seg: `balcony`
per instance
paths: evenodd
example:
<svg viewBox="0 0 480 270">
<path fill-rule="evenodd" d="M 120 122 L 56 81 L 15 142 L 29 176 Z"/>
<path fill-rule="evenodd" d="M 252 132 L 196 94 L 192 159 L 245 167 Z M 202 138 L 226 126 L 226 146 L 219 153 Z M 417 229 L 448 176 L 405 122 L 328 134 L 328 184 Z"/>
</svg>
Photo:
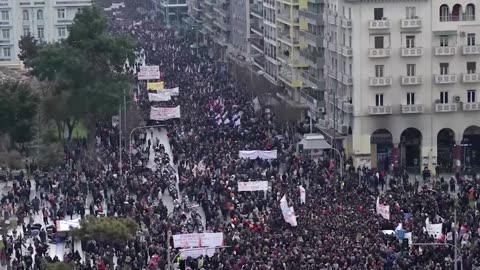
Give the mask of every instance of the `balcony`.
<svg viewBox="0 0 480 270">
<path fill-rule="evenodd" d="M 255 5 L 251 5 L 250 12 L 251 15 L 258 18 L 263 20 L 263 7 L 262 5 L 254 4 Z"/>
<path fill-rule="evenodd" d="M 192 8 L 194 10 L 197 12 L 199 12 L 203 11 L 203 8 L 201 6 L 197 5 L 193 5 Z"/>
<path fill-rule="evenodd" d="M 385 115 L 392 114 L 392 107 L 389 105 L 385 105 L 387 106 L 369 106 L 369 114 L 372 115 Z"/>
<path fill-rule="evenodd" d="M 349 86 L 353 85 L 353 79 L 350 75 L 344 74 L 342 74 L 342 80 L 341 80 L 343 84 Z"/>
<path fill-rule="evenodd" d="M 222 8 L 215 7 L 214 10 L 214 11 L 222 17 L 228 17 L 228 15 L 226 11 Z"/>
<path fill-rule="evenodd" d="M 423 83 L 423 77 L 421 76 L 402 76 L 401 79 L 401 84 L 404 85 L 419 85 Z"/>
<path fill-rule="evenodd" d="M 253 57 L 253 60 L 254 64 L 263 69 L 265 65 L 265 60 L 264 56 L 256 56 L 258 57 Z"/>
<path fill-rule="evenodd" d="M 414 105 L 401 105 L 401 110 L 402 114 L 412 114 L 423 113 L 424 111 L 424 106 L 420 104 L 416 104 Z"/>
<path fill-rule="evenodd" d="M 263 36 L 263 29 L 260 25 L 260 23 L 252 21 L 252 23 L 250 25 L 250 30 L 254 33 L 258 35 Z"/>
<path fill-rule="evenodd" d="M 279 74 L 279 79 L 283 81 L 285 83 L 292 87 L 302 87 L 303 84 L 301 80 L 293 73 L 293 69 L 292 68 L 288 66 L 282 65 L 280 68 Z"/>
<path fill-rule="evenodd" d="M 466 111 L 479 111 L 480 109 L 480 102 L 476 102 L 474 103 L 463 103 L 463 110 Z"/>
<path fill-rule="evenodd" d="M 437 84 L 449 84 L 456 83 L 457 81 L 457 75 L 455 74 L 449 74 L 441 75 L 437 74 L 435 75 L 434 76 L 434 82 Z"/>
<path fill-rule="evenodd" d="M 216 5 L 216 0 L 205 0 L 204 3 L 209 6 L 212 6 Z"/>
<path fill-rule="evenodd" d="M 297 0 L 278 0 L 279 2 L 290 5 L 298 5 L 299 3 L 299 1 Z"/>
<path fill-rule="evenodd" d="M 386 30 L 390 29 L 391 25 L 391 21 L 387 19 L 382 19 L 384 20 L 370 20 L 369 23 L 369 29 L 372 30 Z"/>
<path fill-rule="evenodd" d="M 351 19 L 343 18 L 341 20 L 341 27 L 344 28 L 348 28 L 346 29 L 352 28 L 352 21 Z"/>
<path fill-rule="evenodd" d="M 418 57 L 423 55 L 424 49 L 420 47 L 416 47 L 412 48 L 401 48 L 401 56 L 404 57 Z"/>
<path fill-rule="evenodd" d="M 480 45 L 475 45 L 477 46 L 464 46 L 462 47 L 462 51 L 463 55 L 476 55 L 480 54 Z"/>
<path fill-rule="evenodd" d="M 300 9 L 299 12 L 299 17 L 303 17 L 308 19 L 314 21 L 316 25 L 323 25 L 323 12 L 319 9 Z"/>
<path fill-rule="evenodd" d="M 353 113 L 353 104 L 347 101 L 344 101 L 343 104 L 342 110 L 346 113 Z"/>
<path fill-rule="evenodd" d="M 251 38 L 250 43 L 252 47 L 253 48 L 259 52 L 262 53 L 264 52 L 264 43 L 263 39 L 252 39 Z"/>
<path fill-rule="evenodd" d="M 297 25 L 299 22 L 299 18 L 297 14 L 297 16 L 293 15 L 293 19 L 291 15 L 288 13 L 280 13 L 276 15 L 277 21 L 279 21 L 285 24 L 293 26 L 293 25 Z"/>
<path fill-rule="evenodd" d="M 324 37 L 318 33 L 319 34 L 307 31 L 309 30 L 300 30 L 300 36 L 302 36 L 307 40 L 311 41 L 312 42 L 316 45 L 321 46 Z"/>
<path fill-rule="evenodd" d="M 341 46 L 341 54 L 346 57 L 351 57 L 353 56 L 353 52 L 352 48 L 345 46 Z"/>
<path fill-rule="evenodd" d="M 390 57 L 391 55 L 391 49 L 389 48 L 372 48 L 370 49 L 369 50 L 369 57 L 372 58 L 379 58 Z"/>
<path fill-rule="evenodd" d="M 386 76 L 388 77 L 370 77 L 369 80 L 369 85 L 373 87 L 383 87 L 392 85 L 393 79 L 391 76 Z"/>
<path fill-rule="evenodd" d="M 315 66 L 319 68 L 323 67 L 324 63 L 324 59 L 319 51 L 307 49 L 301 49 L 300 52 L 300 56 L 310 61 L 313 65 L 310 66 Z"/>
<path fill-rule="evenodd" d="M 438 56 L 451 56 L 456 54 L 457 52 L 457 48 L 452 46 L 448 46 L 450 47 L 435 47 L 434 52 L 435 55 Z"/>
<path fill-rule="evenodd" d="M 298 37 L 293 37 L 287 32 L 283 32 L 279 31 L 277 37 L 277 39 L 290 46 L 299 46 L 299 41 Z"/>
<path fill-rule="evenodd" d="M 415 19 L 402 19 L 401 22 L 401 28 L 404 29 L 414 29 L 421 28 L 423 24 L 423 23 L 422 19 L 417 18 Z"/>
<path fill-rule="evenodd" d="M 462 74 L 462 82 L 465 83 L 480 83 L 480 74 L 478 73 L 471 73 L 465 74 L 466 73 Z"/>
<path fill-rule="evenodd" d="M 445 103 L 447 104 L 442 103 L 439 103 L 435 104 L 435 111 L 438 112 L 454 112 L 458 110 L 458 103 Z"/>
<path fill-rule="evenodd" d="M 221 19 L 217 19 L 219 20 L 215 20 L 214 25 L 221 29 L 222 30 L 226 32 L 230 31 L 230 25 L 225 21 Z"/>
<path fill-rule="evenodd" d="M 307 84 L 313 88 L 317 89 L 321 89 L 322 85 L 323 87 L 324 85 L 323 81 L 320 81 L 320 79 L 317 75 L 309 73 L 308 71 L 303 71 L 302 74 L 302 76 L 304 80 Z"/>
</svg>

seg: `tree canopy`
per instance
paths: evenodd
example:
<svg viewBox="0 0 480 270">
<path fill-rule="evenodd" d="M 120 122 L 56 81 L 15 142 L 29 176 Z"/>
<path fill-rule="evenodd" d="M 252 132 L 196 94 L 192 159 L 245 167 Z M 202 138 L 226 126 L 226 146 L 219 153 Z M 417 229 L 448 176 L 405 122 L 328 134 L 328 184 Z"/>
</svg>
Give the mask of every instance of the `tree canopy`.
<svg viewBox="0 0 480 270">
<path fill-rule="evenodd" d="M 131 87 L 133 79 L 131 75 L 123 72 L 125 60 L 133 61 L 135 44 L 131 40 L 124 36 L 108 33 L 107 28 L 107 20 L 100 9 L 94 6 L 82 9 L 76 16 L 71 26 L 68 38 L 58 43 L 39 44 L 34 53 L 24 53 L 26 66 L 31 67 L 31 73 L 42 81 L 47 81 L 53 85 L 54 89 L 44 100 L 43 108 L 48 118 L 54 120 L 58 128 L 68 127 L 70 138 L 74 127 L 79 121 L 94 122 L 89 120 L 110 117 L 118 110 L 118 106 L 122 99 L 123 92 Z"/>
<path fill-rule="evenodd" d="M 112 217 L 95 217 L 91 216 L 86 219 L 81 221 L 81 228 L 73 231 L 73 235 L 83 240 L 89 240 L 94 239 L 98 242 L 105 243 L 114 243 L 123 244 L 130 239 L 135 236 L 137 231 L 138 227 L 137 223 L 131 219 L 118 218 Z"/>
</svg>

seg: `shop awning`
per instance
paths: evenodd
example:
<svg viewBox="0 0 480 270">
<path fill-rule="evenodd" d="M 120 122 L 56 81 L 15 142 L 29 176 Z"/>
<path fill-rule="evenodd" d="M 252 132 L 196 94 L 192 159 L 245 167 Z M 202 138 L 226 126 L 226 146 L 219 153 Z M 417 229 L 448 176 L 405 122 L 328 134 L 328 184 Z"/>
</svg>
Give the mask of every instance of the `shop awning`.
<svg viewBox="0 0 480 270">
<path fill-rule="evenodd" d="M 331 147 L 331 145 L 324 139 L 309 139 L 303 138 L 299 143 L 299 144 L 303 144 L 303 149 L 308 150 L 312 150 L 314 149 L 319 150 L 330 149 Z"/>
</svg>

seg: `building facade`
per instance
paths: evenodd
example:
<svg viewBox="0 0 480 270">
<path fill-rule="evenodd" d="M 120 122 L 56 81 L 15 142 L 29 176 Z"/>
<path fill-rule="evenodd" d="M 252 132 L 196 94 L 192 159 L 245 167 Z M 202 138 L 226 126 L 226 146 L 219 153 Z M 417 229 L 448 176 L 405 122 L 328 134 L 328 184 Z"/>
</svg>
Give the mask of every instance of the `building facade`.
<svg viewBox="0 0 480 270">
<path fill-rule="evenodd" d="M 69 32 L 69 27 L 72 23 L 77 12 L 83 8 L 92 4 L 92 0 L 46 0 L 42 1 L 18 0 L 0 0 L 0 27 L 1 31 L 0 50 L 0 65 L 19 67 L 21 64 L 18 58 L 19 50 L 18 43 L 22 36 L 29 33 L 40 41 L 49 42 L 54 42 L 66 38 Z"/>
<path fill-rule="evenodd" d="M 156 8 L 161 15 L 164 19 L 167 25 L 177 25 L 183 22 L 183 18 L 188 17 L 188 9 L 187 0 L 156 0 Z"/>
<path fill-rule="evenodd" d="M 480 105 L 477 95 L 480 85 L 480 76 L 477 67 L 480 57 L 480 47 L 477 39 L 480 34 L 480 25 L 478 3 L 468 0 L 418 1 L 383 1 L 345 0 L 333 1 L 327 0 L 324 13 L 325 23 L 325 70 L 327 81 L 327 115 L 321 125 L 326 129 L 335 129 L 344 136 L 335 142 L 338 148 L 341 144 L 355 158 L 356 164 L 386 169 L 393 163 L 418 172 L 427 166 L 431 168 L 438 166 L 445 171 L 457 170 L 462 167 L 478 167 L 480 163 L 480 130 L 478 121 Z"/>
</svg>

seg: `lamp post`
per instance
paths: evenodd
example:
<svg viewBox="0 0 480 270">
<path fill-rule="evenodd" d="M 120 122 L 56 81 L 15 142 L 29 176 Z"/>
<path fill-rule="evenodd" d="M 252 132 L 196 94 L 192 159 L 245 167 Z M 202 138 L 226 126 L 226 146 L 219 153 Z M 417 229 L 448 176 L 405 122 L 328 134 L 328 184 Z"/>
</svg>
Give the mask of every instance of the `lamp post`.
<svg viewBox="0 0 480 270">
<path fill-rule="evenodd" d="M 144 129 L 162 127 L 166 127 L 166 125 L 162 124 L 163 125 L 159 125 L 143 126 L 137 127 L 133 129 L 132 130 L 129 135 L 129 142 L 131 142 L 131 138 L 133 134 L 133 132 L 137 130 Z M 129 157 L 130 169 L 132 169 L 132 152 L 130 148 L 129 150 Z"/>
</svg>

